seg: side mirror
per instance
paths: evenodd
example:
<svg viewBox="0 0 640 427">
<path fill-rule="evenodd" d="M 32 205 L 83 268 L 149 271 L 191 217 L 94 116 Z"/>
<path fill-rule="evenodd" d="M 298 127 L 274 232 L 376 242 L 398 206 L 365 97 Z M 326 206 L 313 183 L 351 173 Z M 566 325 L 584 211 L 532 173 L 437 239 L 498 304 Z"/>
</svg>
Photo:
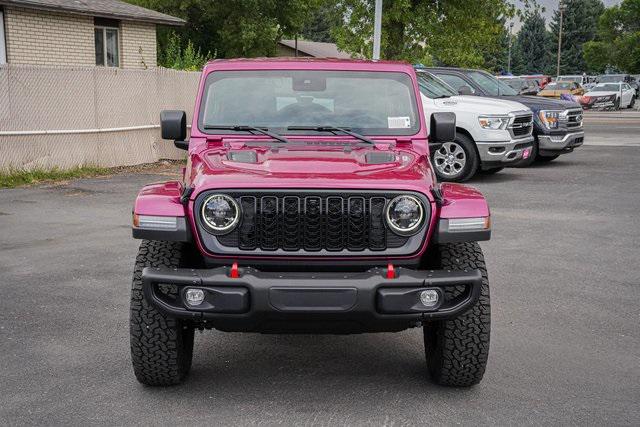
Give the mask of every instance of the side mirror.
<svg viewBox="0 0 640 427">
<path fill-rule="evenodd" d="M 445 142 L 455 141 L 456 136 L 456 117 L 455 113 L 447 112 L 439 112 L 431 114 L 430 125 L 430 129 L 429 142 L 431 147 L 435 148 Z"/>
<path fill-rule="evenodd" d="M 461 95 L 473 95 L 473 91 L 472 90 L 469 86 L 463 85 L 458 90 L 458 94 Z"/>
<path fill-rule="evenodd" d="M 173 140 L 176 147 L 184 150 L 188 149 L 188 141 L 186 141 L 187 132 L 186 121 L 186 114 L 184 111 L 174 110 L 165 110 L 160 113 L 161 131 L 161 137 L 164 139 Z"/>
</svg>

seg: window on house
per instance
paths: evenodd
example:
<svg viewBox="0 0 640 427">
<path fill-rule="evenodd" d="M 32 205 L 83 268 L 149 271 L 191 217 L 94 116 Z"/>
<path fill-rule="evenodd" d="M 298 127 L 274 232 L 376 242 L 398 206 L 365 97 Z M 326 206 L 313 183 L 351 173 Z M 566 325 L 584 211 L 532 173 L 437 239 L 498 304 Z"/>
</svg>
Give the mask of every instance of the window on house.
<svg viewBox="0 0 640 427">
<path fill-rule="evenodd" d="M 0 7 L 0 64 L 4 64 L 7 62 L 6 55 L 5 33 L 4 32 L 4 16 L 3 11 Z"/>
<path fill-rule="evenodd" d="M 119 25 L 118 21 L 106 19 L 95 18 L 95 43 L 96 65 L 100 66 L 117 67 L 120 65 L 119 59 Z"/>
</svg>

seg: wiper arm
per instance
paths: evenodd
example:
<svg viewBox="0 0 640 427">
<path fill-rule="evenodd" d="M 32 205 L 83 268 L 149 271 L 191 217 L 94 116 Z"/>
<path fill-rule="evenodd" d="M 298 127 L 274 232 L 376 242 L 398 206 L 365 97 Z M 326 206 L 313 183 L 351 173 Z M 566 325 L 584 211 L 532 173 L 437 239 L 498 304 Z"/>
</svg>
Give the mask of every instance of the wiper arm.
<svg viewBox="0 0 640 427">
<path fill-rule="evenodd" d="M 269 132 L 267 128 L 263 128 L 246 125 L 233 125 L 229 126 L 221 125 L 205 125 L 204 128 L 206 130 L 222 130 L 245 131 L 252 131 L 260 133 L 271 137 L 282 142 L 287 143 L 291 142 L 283 136 L 273 132 Z"/>
<path fill-rule="evenodd" d="M 288 126 L 287 130 L 295 131 L 299 131 L 310 130 L 321 132 L 331 132 L 335 134 L 337 132 L 342 132 L 353 137 L 362 141 L 370 144 L 375 145 L 374 141 L 360 134 L 353 132 L 349 129 L 345 128 L 330 126 Z"/>
</svg>

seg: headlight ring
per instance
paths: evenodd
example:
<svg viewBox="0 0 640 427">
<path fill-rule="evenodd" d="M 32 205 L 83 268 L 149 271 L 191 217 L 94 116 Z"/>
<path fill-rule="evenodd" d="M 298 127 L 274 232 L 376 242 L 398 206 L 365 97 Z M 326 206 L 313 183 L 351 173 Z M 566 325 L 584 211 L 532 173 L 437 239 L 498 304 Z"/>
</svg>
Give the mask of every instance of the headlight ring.
<svg viewBox="0 0 640 427">
<path fill-rule="evenodd" d="M 415 234 L 424 222 L 425 214 L 425 210 L 422 202 L 417 198 L 411 195 L 400 195 L 391 200 L 388 204 L 385 210 L 385 215 L 386 223 L 394 233 L 403 236 L 409 236 Z"/>
<path fill-rule="evenodd" d="M 201 219 L 208 230 L 215 235 L 223 235 L 232 231 L 237 225 L 240 219 L 241 210 L 237 202 L 230 196 L 223 194 L 214 194 L 207 197 L 202 204 L 201 213 Z"/>
</svg>

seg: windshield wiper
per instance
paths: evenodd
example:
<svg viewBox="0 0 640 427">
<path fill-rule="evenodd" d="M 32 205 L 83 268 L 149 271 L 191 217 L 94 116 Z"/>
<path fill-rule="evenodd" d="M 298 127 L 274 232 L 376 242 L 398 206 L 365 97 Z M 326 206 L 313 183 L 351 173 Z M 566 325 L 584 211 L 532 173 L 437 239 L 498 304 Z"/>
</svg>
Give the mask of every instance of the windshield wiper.
<svg viewBox="0 0 640 427">
<path fill-rule="evenodd" d="M 375 145 L 374 141 L 360 134 L 351 131 L 350 129 L 346 128 L 330 126 L 288 126 L 287 130 L 295 131 L 299 131 L 310 130 L 321 132 L 331 132 L 335 134 L 337 132 L 342 132 L 353 137 L 362 141 L 370 144 Z"/>
<path fill-rule="evenodd" d="M 251 131 L 260 133 L 271 137 L 282 142 L 287 143 L 291 142 L 283 136 L 273 132 L 269 132 L 267 128 L 263 128 L 246 125 L 231 125 L 233 126 L 225 125 L 205 125 L 204 128 L 206 130 L 222 130 L 245 131 Z"/>
</svg>

